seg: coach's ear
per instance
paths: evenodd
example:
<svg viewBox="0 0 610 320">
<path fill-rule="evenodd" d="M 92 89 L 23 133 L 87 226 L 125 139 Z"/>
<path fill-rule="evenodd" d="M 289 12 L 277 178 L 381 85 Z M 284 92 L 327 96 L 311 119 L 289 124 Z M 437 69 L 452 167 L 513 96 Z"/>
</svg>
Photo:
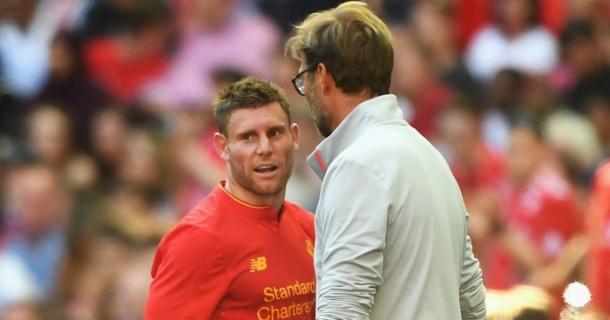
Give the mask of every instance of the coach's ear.
<svg viewBox="0 0 610 320">
<path fill-rule="evenodd" d="M 227 147 L 228 147 L 227 139 L 222 133 L 218 132 L 216 132 L 213 138 L 214 146 L 217 151 L 222 158 L 226 161 L 230 160 L 229 159 Z"/>
</svg>

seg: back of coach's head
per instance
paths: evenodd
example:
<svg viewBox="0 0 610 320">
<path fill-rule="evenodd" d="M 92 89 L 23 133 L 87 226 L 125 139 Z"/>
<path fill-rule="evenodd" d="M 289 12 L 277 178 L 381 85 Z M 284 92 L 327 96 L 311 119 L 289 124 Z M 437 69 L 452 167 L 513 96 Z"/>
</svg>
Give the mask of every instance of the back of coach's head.
<svg viewBox="0 0 610 320">
<path fill-rule="evenodd" d="M 323 63 L 329 71 L 338 87 L 346 94 L 357 94 L 365 90 L 369 90 L 372 96 L 387 94 L 389 90 L 394 59 L 391 34 L 388 28 L 363 2 L 350 1 L 344 3 L 333 9 L 310 14 L 305 21 L 296 27 L 294 35 L 288 40 L 285 48 L 286 54 L 308 67 L 314 64 Z"/>
</svg>

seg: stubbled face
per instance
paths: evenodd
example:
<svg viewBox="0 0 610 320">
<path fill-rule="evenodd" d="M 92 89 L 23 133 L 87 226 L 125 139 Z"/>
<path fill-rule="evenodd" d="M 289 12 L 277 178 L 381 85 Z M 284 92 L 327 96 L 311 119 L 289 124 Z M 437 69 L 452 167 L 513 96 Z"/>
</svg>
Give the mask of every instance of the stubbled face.
<svg viewBox="0 0 610 320">
<path fill-rule="evenodd" d="M 330 117 L 327 110 L 329 110 L 323 102 L 320 97 L 314 84 L 314 77 L 311 73 L 305 76 L 305 96 L 308 102 L 310 109 L 310 114 L 314 122 L 319 133 L 324 137 L 329 137 L 333 130 L 331 126 Z M 301 66 L 300 70 L 304 70 L 305 66 Z M 313 69 L 310 73 L 316 72 Z"/>
<path fill-rule="evenodd" d="M 293 155 L 298 147 L 298 127 L 294 124 L 290 125 L 288 118 L 279 103 L 275 102 L 261 107 L 238 109 L 233 111 L 228 119 L 226 136 L 222 136 L 221 153 L 229 165 L 229 179 L 249 194 L 256 196 L 271 196 L 280 194 L 284 192 L 293 167 Z"/>
</svg>

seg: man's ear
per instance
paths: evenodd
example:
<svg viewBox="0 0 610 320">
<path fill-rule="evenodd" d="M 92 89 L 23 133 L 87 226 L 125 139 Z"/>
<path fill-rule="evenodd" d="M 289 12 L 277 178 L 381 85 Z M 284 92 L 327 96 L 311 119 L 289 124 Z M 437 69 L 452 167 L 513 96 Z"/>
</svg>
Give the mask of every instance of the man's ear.
<svg viewBox="0 0 610 320">
<path fill-rule="evenodd" d="M 319 87 L 322 93 L 326 93 L 332 88 L 336 86 L 336 85 L 335 81 L 326 65 L 323 63 L 319 63 L 316 68 L 316 73 L 319 77 L 316 77 L 317 84 Z"/>
<path fill-rule="evenodd" d="M 228 143 L 227 139 L 224 135 L 217 131 L 214 135 L 213 140 L 214 146 L 216 150 L 219 154 L 225 161 L 229 161 L 228 150 Z"/>
<path fill-rule="evenodd" d="M 300 130 L 299 126 L 295 123 L 294 123 L 290 125 L 290 133 L 292 137 L 293 141 L 293 151 L 297 151 L 299 146 L 300 140 Z"/>
</svg>

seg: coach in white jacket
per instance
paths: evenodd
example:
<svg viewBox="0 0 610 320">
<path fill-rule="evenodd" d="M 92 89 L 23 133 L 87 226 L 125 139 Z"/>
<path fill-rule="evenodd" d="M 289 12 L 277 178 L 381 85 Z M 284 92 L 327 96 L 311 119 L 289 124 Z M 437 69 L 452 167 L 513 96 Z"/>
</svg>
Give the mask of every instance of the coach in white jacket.
<svg viewBox="0 0 610 320">
<path fill-rule="evenodd" d="M 405 122 L 394 95 L 387 94 L 393 65 L 393 51 L 389 29 L 361 2 L 347 2 L 333 9 L 310 15 L 297 29 L 286 45 L 286 53 L 301 62 L 301 71 L 292 79 L 296 90 L 308 99 L 317 128 L 325 138 L 307 160 L 323 181 L 320 200 L 316 215 L 316 234 L 315 261 L 317 280 L 316 319 L 356 319 L 396 320 L 427 319 L 433 320 L 485 319 L 485 291 L 478 261 L 474 258 L 468 233 L 468 218 L 459 189 L 444 159 L 427 140 Z"/>
</svg>

